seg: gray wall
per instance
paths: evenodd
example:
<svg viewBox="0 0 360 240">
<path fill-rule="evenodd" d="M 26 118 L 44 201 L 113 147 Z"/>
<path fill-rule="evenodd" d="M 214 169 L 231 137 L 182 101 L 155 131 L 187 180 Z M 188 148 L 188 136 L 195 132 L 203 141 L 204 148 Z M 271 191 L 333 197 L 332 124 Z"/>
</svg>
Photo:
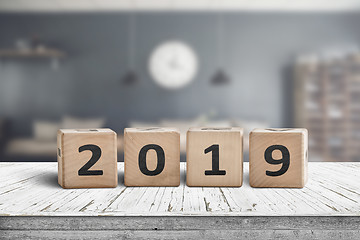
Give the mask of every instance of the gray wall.
<svg viewBox="0 0 360 240">
<path fill-rule="evenodd" d="M 290 125 L 291 109 L 288 104 L 292 94 L 286 87 L 289 81 L 286 69 L 297 54 L 321 49 L 325 46 L 341 46 L 358 43 L 360 38 L 360 14 L 332 14 L 236 13 L 225 13 L 224 52 L 226 69 L 232 80 L 230 85 L 215 87 L 209 84 L 209 79 L 217 68 L 216 47 L 216 25 L 217 15 L 212 13 L 137 13 L 137 69 L 141 80 L 138 85 L 130 87 L 123 86 L 120 81 L 127 69 L 128 13 L 98 14 L 76 14 L 36 15 L 4 14 L 0 15 L 0 47 L 12 47 L 15 39 L 30 36 L 37 33 L 49 44 L 62 48 L 69 53 L 69 57 L 62 62 L 59 71 L 51 70 L 48 60 L 2 60 L 0 68 L 0 116 L 11 118 L 16 134 L 31 134 L 31 120 L 38 118 L 58 119 L 65 114 L 88 117 L 97 116 L 106 116 L 108 126 L 120 131 L 131 120 L 155 121 L 162 118 L 195 118 L 201 113 L 217 110 L 219 118 L 241 118 L 267 120 L 274 126 Z M 178 91 L 167 91 L 157 86 L 151 79 L 147 70 L 148 58 L 153 48 L 162 41 L 175 38 L 185 41 L 195 48 L 200 60 L 200 68 L 195 81 L 190 85 Z"/>
</svg>

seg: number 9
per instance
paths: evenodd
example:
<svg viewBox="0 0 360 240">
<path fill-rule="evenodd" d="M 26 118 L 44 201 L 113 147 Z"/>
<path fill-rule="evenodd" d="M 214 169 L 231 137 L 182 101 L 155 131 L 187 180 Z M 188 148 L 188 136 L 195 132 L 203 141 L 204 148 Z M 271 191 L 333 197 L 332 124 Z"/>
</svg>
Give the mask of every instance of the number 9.
<svg viewBox="0 0 360 240">
<path fill-rule="evenodd" d="M 280 170 L 276 171 L 266 171 L 266 175 L 269 176 L 278 176 L 282 175 L 288 170 L 290 163 L 290 154 L 288 150 L 285 146 L 281 145 L 272 145 L 265 150 L 264 157 L 267 163 L 275 165 L 282 164 L 282 166 Z M 280 159 L 273 159 L 272 154 L 274 150 L 280 150 L 282 154 L 282 158 Z"/>
</svg>

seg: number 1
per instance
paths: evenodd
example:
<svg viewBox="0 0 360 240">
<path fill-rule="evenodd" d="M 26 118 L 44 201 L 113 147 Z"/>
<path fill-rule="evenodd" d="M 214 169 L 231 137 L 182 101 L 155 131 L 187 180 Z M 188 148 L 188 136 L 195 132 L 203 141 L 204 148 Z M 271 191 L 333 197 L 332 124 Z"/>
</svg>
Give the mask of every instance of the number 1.
<svg viewBox="0 0 360 240">
<path fill-rule="evenodd" d="M 205 155 L 206 154 L 210 152 L 212 152 L 212 170 L 207 170 L 205 171 L 205 175 L 226 175 L 226 171 L 224 170 L 219 170 L 219 146 L 218 144 L 214 144 L 204 150 Z"/>
</svg>

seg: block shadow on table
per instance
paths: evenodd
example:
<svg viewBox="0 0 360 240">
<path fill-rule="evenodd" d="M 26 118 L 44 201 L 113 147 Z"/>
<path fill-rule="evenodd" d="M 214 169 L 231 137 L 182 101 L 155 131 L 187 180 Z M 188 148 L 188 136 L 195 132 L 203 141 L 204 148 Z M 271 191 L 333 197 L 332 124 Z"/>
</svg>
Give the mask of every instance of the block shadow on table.
<svg viewBox="0 0 360 240">
<path fill-rule="evenodd" d="M 44 171 L 44 173 L 40 174 L 39 179 L 39 183 L 42 185 L 49 187 L 60 187 L 60 185 L 58 183 L 58 177 L 57 173 L 52 172 L 48 171 Z"/>
<path fill-rule="evenodd" d="M 124 185 L 124 170 L 118 170 L 118 185 Z"/>
<path fill-rule="evenodd" d="M 49 187 L 61 187 L 58 183 L 58 176 L 56 172 L 52 172 L 44 170 L 43 172 L 39 174 L 39 184 Z M 124 170 L 122 169 L 118 171 L 118 185 L 123 186 L 124 184 Z M 186 171 L 181 171 L 180 178 L 180 185 L 186 184 Z M 243 176 L 243 186 L 245 185 L 249 185 L 249 173 L 244 171 Z"/>
<path fill-rule="evenodd" d="M 249 172 L 243 172 L 243 185 L 241 186 L 248 186 L 249 184 Z"/>
</svg>

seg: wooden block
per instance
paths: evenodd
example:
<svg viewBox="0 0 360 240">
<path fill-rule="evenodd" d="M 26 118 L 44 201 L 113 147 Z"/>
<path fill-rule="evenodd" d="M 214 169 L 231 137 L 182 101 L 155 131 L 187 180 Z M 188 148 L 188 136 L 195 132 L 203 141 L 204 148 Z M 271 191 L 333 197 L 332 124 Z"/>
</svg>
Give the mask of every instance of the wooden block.
<svg viewBox="0 0 360 240">
<path fill-rule="evenodd" d="M 58 183 L 64 188 L 94 188 L 117 187 L 117 158 L 116 137 L 116 133 L 110 129 L 60 129 L 58 132 L 57 138 L 58 172 Z"/>
<path fill-rule="evenodd" d="M 250 170 L 249 169 L 250 185 L 253 187 L 272 187 L 295 188 L 300 188 L 304 187 L 307 181 L 308 144 L 308 133 L 306 129 L 255 129 L 250 134 L 249 164 Z"/>
<path fill-rule="evenodd" d="M 149 128 L 126 128 L 124 131 L 124 182 L 126 186 L 180 186 L 180 134 L 178 130 L 173 128 L 161 128 L 151 127 Z"/>
<path fill-rule="evenodd" d="M 187 133 L 187 170 L 186 177 L 188 186 L 214 186 L 239 187 L 242 185 L 243 173 L 243 128 L 190 128 Z"/>
</svg>

